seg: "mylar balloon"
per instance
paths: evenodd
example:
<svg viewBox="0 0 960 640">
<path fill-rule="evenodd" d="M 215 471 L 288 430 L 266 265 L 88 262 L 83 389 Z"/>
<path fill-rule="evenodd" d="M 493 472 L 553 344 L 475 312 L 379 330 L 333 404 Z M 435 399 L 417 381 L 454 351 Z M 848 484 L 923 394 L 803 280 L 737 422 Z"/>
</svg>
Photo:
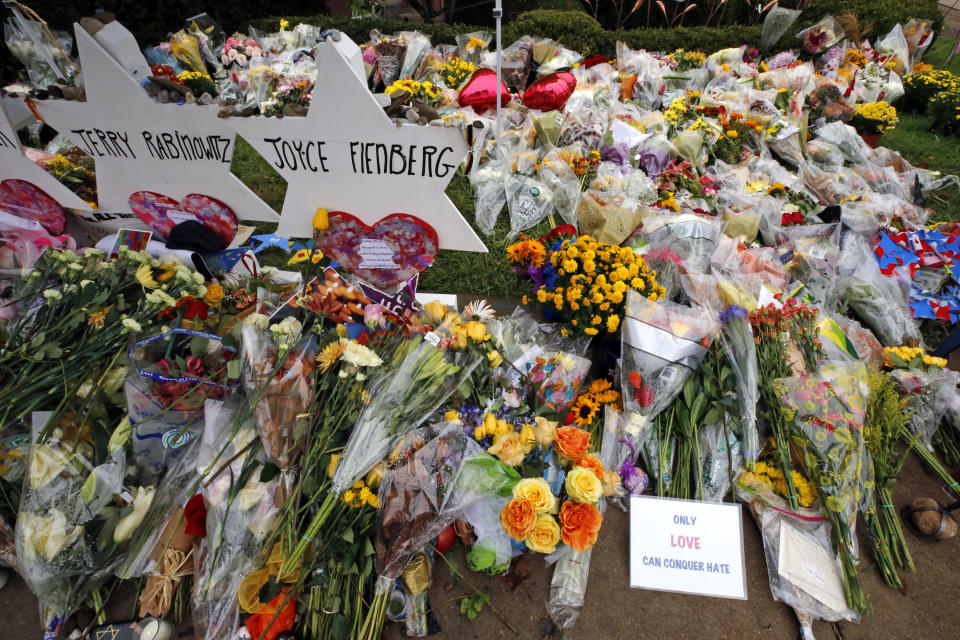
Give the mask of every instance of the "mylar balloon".
<svg viewBox="0 0 960 640">
<path fill-rule="evenodd" d="M 486 68 L 476 69 L 472 76 L 461 89 L 458 96 L 458 104 L 462 107 L 473 107 L 477 114 L 496 107 L 497 96 L 496 91 L 497 80 L 495 71 Z M 511 101 L 510 95 L 505 83 L 501 80 L 500 84 L 501 104 L 505 105 Z"/>
<path fill-rule="evenodd" d="M 527 108 L 544 111 L 557 110 L 561 109 L 572 94 L 577 84 L 576 79 L 572 73 L 565 71 L 561 71 L 549 74 L 537 80 L 527 88 L 522 97 L 522 102 Z"/>
</svg>

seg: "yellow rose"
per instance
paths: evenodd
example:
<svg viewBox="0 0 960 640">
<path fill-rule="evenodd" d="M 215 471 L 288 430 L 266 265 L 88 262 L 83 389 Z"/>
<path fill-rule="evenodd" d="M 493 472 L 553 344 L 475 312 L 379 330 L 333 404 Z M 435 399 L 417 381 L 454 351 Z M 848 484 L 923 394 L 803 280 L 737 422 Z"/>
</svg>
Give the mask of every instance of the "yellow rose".
<svg viewBox="0 0 960 640">
<path fill-rule="evenodd" d="M 500 366 L 503 362 L 503 356 L 496 350 L 492 350 L 487 353 L 487 357 L 491 367 L 495 368 Z"/>
<path fill-rule="evenodd" d="M 536 553 L 549 554 L 554 552 L 560 539 L 560 527 L 552 516 L 544 514 L 539 514 L 536 519 L 533 528 L 527 535 L 524 541 L 527 547 Z"/>
<path fill-rule="evenodd" d="M 603 488 L 601 480 L 591 471 L 583 467 L 575 467 L 566 474 L 565 487 L 567 493 L 574 501 L 582 503 L 596 503 L 603 494 Z"/>
<path fill-rule="evenodd" d="M 422 306 L 428 317 L 435 321 L 442 320 L 447 311 L 447 307 L 438 300 L 434 300 Z"/>
<path fill-rule="evenodd" d="M 529 424 L 525 424 L 521 426 L 520 435 L 520 441 L 523 446 L 532 448 L 537 442 L 533 425 Z"/>
<path fill-rule="evenodd" d="M 546 513 L 556 513 L 558 508 L 557 498 L 552 493 L 548 483 L 542 478 L 523 478 L 513 487 L 513 496 L 516 498 L 522 498 L 527 500 L 533 505 L 534 509 L 537 514 Z"/>
<path fill-rule="evenodd" d="M 558 422 L 548 420 L 538 415 L 535 419 L 534 433 L 537 443 L 543 446 L 549 446 L 553 442 L 558 424 Z"/>
<path fill-rule="evenodd" d="M 498 434 L 495 438 L 492 446 L 487 450 L 490 454 L 495 456 L 508 466 L 516 466 L 520 465 L 530 449 L 522 445 L 518 433 L 510 432 Z"/>
<path fill-rule="evenodd" d="M 455 410 L 448 410 L 444 415 L 443 419 L 447 422 L 460 422 L 459 413 Z"/>
<path fill-rule="evenodd" d="M 485 325 L 481 322 L 477 321 L 471 321 L 466 324 L 466 334 L 472 339 L 477 342 L 481 342 L 489 338 L 489 335 L 487 334 Z"/>
</svg>

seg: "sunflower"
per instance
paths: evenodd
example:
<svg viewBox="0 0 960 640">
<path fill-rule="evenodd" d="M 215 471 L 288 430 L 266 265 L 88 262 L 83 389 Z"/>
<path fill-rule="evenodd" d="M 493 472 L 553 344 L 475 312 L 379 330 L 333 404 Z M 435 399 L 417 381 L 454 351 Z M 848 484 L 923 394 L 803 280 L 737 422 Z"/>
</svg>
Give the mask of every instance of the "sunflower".
<svg viewBox="0 0 960 640">
<path fill-rule="evenodd" d="M 598 378 L 593 381 L 588 389 L 588 393 L 593 394 L 600 393 L 607 390 L 612 388 L 612 383 L 604 378 Z"/>
<path fill-rule="evenodd" d="M 335 364 L 346 349 L 345 343 L 340 339 L 329 344 L 317 355 L 316 359 L 321 372 L 325 373 Z"/>
<path fill-rule="evenodd" d="M 578 426 L 586 426 L 592 424 L 599 408 L 600 404 L 593 394 L 588 393 L 579 396 L 571 408 L 574 418 L 574 423 Z"/>
</svg>

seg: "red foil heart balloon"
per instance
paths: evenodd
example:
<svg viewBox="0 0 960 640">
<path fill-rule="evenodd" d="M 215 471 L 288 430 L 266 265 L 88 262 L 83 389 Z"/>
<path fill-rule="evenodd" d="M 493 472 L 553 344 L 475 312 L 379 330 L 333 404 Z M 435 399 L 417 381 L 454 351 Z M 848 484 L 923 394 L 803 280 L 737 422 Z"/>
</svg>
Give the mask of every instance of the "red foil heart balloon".
<svg viewBox="0 0 960 640">
<path fill-rule="evenodd" d="M 544 111 L 559 110 L 563 107 L 572 94 L 576 86 L 577 82 L 574 74 L 564 71 L 549 74 L 537 80 L 529 86 L 522 96 L 522 102 L 527 108 Z"/>
<path fill-rule="evenodd" d="M 329 228 L 320 235 L 317 245 L 330 258 L 361 279 L 384 291 L 391 287 L 410 279 L 431 265 L 438 252 L 438 238 L 434 229 L 421 219 L 407 214 L 397 213 L 386 216 L 370 227 L 354 216 L 345 212 L 335 211 L 328 215 Z"/>
<path fill-rule="evenodd" d="M 462 107 L 473 107 L 477 114 L 496 107 L 497 94 L 496 89 L 497 83 L 496 72 L 486 68 L 482 68 L 475 71 L 473 75 L 461 89 L 458 96 L 458 104 Z M 501 104 L 504 105 L 512 101 L 505 83 L 501 79 L 500 86 Z"/>
</svg>

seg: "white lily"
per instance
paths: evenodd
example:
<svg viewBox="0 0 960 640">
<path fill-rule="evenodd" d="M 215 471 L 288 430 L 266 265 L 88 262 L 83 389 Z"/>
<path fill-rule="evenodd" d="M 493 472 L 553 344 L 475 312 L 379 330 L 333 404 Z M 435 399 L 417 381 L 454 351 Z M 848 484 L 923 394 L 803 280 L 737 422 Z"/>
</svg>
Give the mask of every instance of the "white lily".
<svg viewBox="0 0 960 640">
<path fill-rule="evenodd" d="M 47 562 L 51 562 L 65 549 L 72 545 L 82 534 L 83 528 L 79 526 L 74 527 L 68 531 L 65 515 L 59 510 L 54 508 L 49 511 L 48 515 L 42 516 L 27 512 L 23 512 L 19 515 L 17 525 L 18 533 L 25 542 L 24 547 L 28 563 L 34 561 L 38 553 Z"/>
<path fill-rule="evenodd" d="M 155 493 L 155 488 L 151 486 L 147 488 L 137 487 L 133 502 L 133 511 L 121 519 L 118 523 L 114 531 L 113 538 L 115 543 L 121 543 L 130 537 L 141 523 L 147 511 L 152 503 Z"/>
</svg>

